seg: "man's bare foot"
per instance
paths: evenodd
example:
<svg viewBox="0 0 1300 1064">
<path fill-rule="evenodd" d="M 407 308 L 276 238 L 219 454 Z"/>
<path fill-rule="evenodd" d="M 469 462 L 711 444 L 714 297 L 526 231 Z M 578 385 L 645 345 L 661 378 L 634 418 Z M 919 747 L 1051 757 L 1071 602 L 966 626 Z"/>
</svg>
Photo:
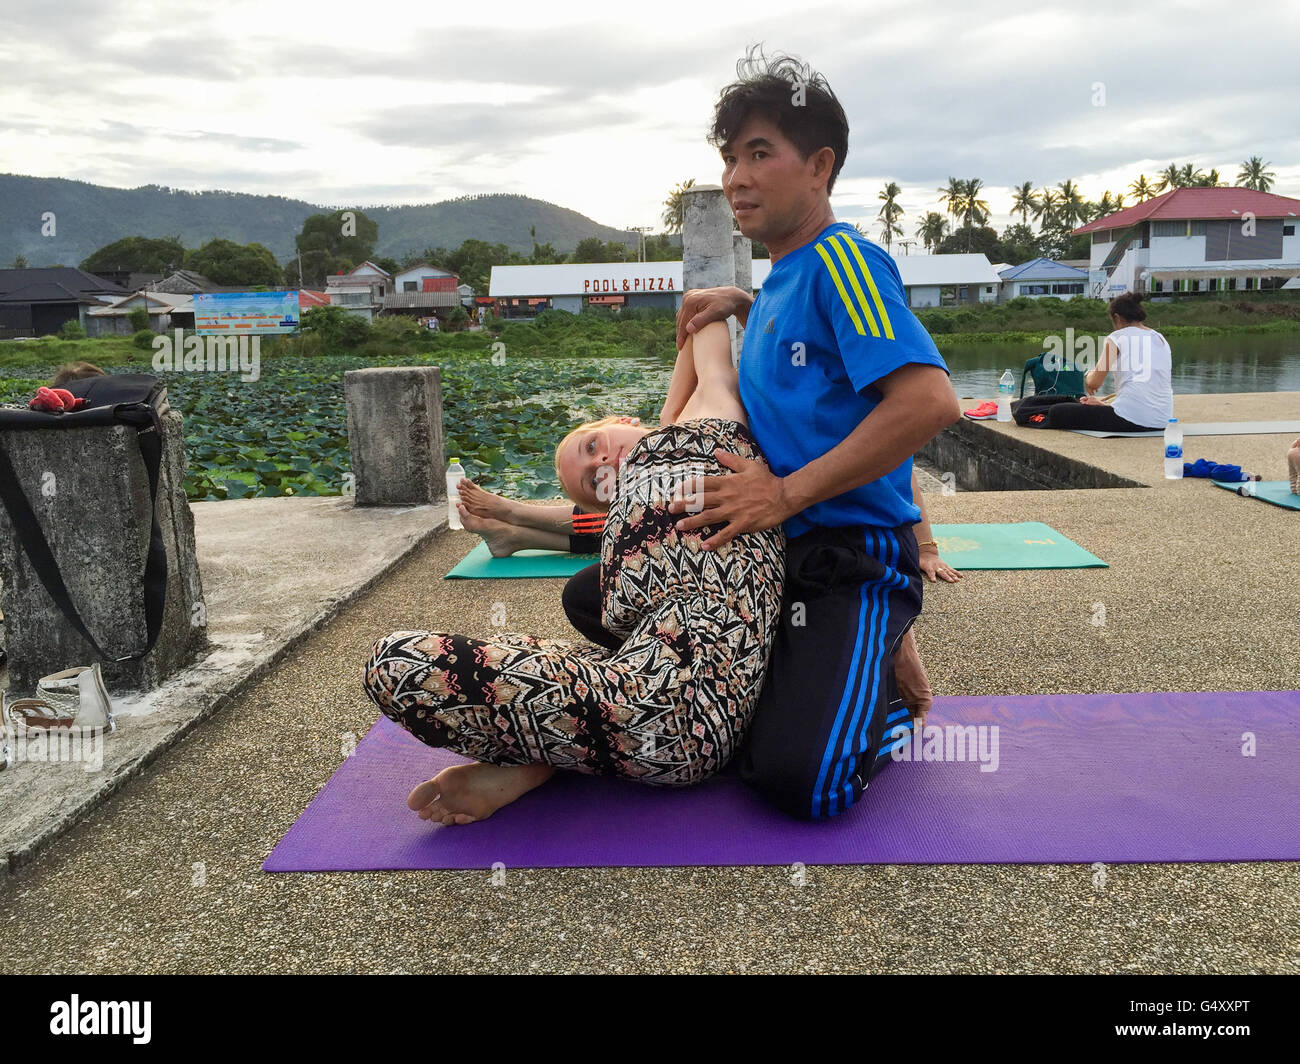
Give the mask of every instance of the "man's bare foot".
<svg viewBox="0 0 1300 1064">
<path fill-rule="evenodd" d="M 913 629 L 909 628 L 899 647 L 894 659 L 895 676 L 901 698 L 905 706 L 911 711 L 916 727 L 923 727 L 933 700 L 932 692 L 927 674 L 919 655 Z"/>
<path fill-rule="evenodd" d="M 487 544 L 493 557 L 507 557 L 519 549 L 517 527 L 495 519 L 478 516 L 462 503 L 457 506 L 464 528 L 480 535 Z"/>
<path fill-rule="evenodd" d="M 449 766 L 430 780 L 415 786 L 408 798 L 408 808 L 418 811 L 420 819 L 440 821 L 444 826 L 463 825 L 486 819 L 498 810 L 549 779 L 555 770 L 552 766 L 541 764 L 518 766 L 505 766 L 483 763 Z"/>
<path fill-rule="evenodd" d="M 1297 439 L 1288 452 L 1288 458 L 1290 485 L 1292 493 L 1300 496 L 1300 439 Z"/>
<path fill-rule="evenodd" d="M 505 523 L 510 523 L 513 515 L 510 501 L 483 488 L 466 478 L 459 483 L 458 490 L 461 500 L 469 511 L 478 517 L 490 518 Z"/>
</svg>

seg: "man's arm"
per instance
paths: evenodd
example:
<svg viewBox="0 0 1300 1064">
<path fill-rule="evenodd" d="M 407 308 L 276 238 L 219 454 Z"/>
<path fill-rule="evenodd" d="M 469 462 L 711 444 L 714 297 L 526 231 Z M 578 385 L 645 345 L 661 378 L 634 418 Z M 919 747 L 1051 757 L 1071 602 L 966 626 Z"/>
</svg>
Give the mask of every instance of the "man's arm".
<svg viewBox="0 0 1300 1064">
<path fill-rule="evenodd" d="M 755 299 L 751 294 L 732 285 L 713 288 L 688 290 L 684 295 L 682 304 L 677 313 L 676 345 L 680 351 L 688 337 L 714 321 L 725 321 L 727 317 L 735 316 L 742 327 L 747 327 L 748 313 Z"/>
<path fill-rule="evenodd" d="M 961 419 L 960 407 L 946 372 L 935 365 L 908 362 L 873 383 L 884 398 L 841 443 L 825 454 L 783 478 L 775 476 L 763 463 L 747 460 L 720 449 L 714 452 L 720 462 L 736 475 L 704 478 L 704 493 L 672 501 L 669 512 L 682 513 L 690 506 L 693 514 L 677 522 L 680 532 L 724 522 L 727 527 L 701 543 L 708 550 L 723 545 L 742 532 L 769 529 L 815 504 L 877 480 L 898 467 L 943 428 Z"/>
<path fill-rule="evenodd" d="M 884 398 L 842 442 L 824 455 L 779 480 L 786 513 L 776 524 L 815 504 L 877 480 L 901 465 L 942 429 L 961 419 L 960 407 L 946 372 L 935 366 L 909 362 L 874 383 Z"/>
</svg>

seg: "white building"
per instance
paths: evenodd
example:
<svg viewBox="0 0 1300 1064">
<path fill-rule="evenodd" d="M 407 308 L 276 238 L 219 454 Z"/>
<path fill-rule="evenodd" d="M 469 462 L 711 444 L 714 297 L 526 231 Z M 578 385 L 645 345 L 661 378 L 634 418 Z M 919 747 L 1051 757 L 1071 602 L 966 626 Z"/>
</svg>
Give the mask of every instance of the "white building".
<svg viewBox="0 0 1300 1064">
<path fill-rule="evenodd" d="M 578 314 L 585 305 L 659 306 L 674 309 L 680 306 L 682 293 L 682 261 L 499 266 L 492 267 L 489 294 L 506 313 L 526 314 L 548 306 Z M 1000 280 L 984 254 L 894 256 L 912 308 L 971 302 L 995 303 Z M 759 291 L 770 269 L 770 259 L 752 260 L 752 286 Z"/>
<path fill-rule="evenodd" d="M 1047 258 L 1039 257 L 1018 265 L 1005 268 L 998 271 L 1001 282 L 998 302 L 1018 297 L 1037 298 L 1053 297 L 1067 299 L 1076 296 L 1086 296 L 1089 291 L 1089 274 L 1087 270 L 1081 269 Z"/>
<path fill-rule="evenodd" d="M 1300 239 L 1295 230 L 1300 216 L 1300 200 L 1241 188 L 1180 188 L 1079 227 L 1074 233 L 1092 235 L 1089 269 L 1090 295 L 1105 299 L 1127 290 L 1153 293 L 1235 291 L 1279 288 L 1300 274 Z"/>
<path fill-rule="evenodd" d="M 375 313 L 383 307 L 385 296 L 391 293 L 393 278 L 382 268 L 367 260 L 348 273 L 327 276 L 326 292 L 331 304 L 343 306 L 349 313 L 363 318 L 368 322 L 372 320 Z"/>
</svg>

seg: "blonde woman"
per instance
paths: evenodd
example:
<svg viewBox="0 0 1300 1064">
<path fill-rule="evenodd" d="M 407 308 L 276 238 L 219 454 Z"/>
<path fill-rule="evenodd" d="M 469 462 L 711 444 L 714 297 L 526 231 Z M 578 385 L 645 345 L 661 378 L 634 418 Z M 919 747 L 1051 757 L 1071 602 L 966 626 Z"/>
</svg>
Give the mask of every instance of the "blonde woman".
<svg viewBox="0 0 1300 1064">
<path fill-rule="evenodd" d="M 690 491 L 694 478 L 729 474 L 714 449 L 762 462 L 741 403 L 726 324 L 716 323 L 696 333 L 682 348 L 665 403 L 663 425 L 655 430 L 613 417 L 578 426 L 556 448 L 556 469 L 568 497 L 590 510 L 607 511 L 600 570 L 603 627 L 623 640 L 617 648 L 509 634 L 490 640 L 427 630 L 402 630 L 378 640 L 363 671 L 364 689 L 385 714 L 428 745 L 452 749 L 475 762 L 446 769 L 412 790 L 407 803 L 421 818 L 457 826 L 481 820 L 547 780 L 558 769 L 620 777 L 653 785 L 680 786 L 701 782 L 726 766 L 745 739 L 765 675 L 781 608 L 786 543 L 781 526 L 738 536 L 719 550 L 701 550 L 699 542 L 716 528 L 679 532 L 667 504 Z"/>
</svg>

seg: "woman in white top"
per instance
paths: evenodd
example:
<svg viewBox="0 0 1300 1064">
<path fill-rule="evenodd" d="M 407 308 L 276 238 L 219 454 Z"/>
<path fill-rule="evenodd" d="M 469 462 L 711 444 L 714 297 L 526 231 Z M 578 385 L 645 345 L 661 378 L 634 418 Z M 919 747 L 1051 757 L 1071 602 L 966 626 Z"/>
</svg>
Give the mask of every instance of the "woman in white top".
<svg viewBox="0 0 1300 1064">
<path fill-rule="evenodd" d="M 1115 432 L 1163 430 L 1173 414 L 1170 346 L 1162 334 L 1144 324 L 1145 314 L 1139 294 L 1126 292 L 1111 300 L 1108 311 L 1115 330 L 1106 337 L 1097 367 L 1085 375 L 1085 394 L 1077 403 L 1061 403 L 1047 408 L 1043 428 L 1086 429 Z M 1096 393 L 1112 370 L 1115 375 L 1116 398 L 1110 405 L 1097 398 Z"/>
</svg>

